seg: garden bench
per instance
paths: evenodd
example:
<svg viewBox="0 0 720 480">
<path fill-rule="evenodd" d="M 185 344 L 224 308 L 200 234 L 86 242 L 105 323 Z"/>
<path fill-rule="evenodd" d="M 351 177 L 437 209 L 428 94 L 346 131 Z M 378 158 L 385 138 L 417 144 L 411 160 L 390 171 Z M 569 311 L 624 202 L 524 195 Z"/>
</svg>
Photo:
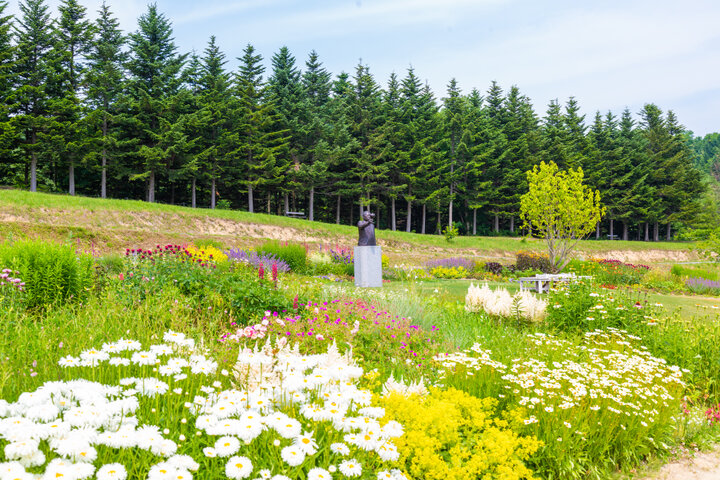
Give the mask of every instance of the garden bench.
<svg viewBox="0 0 720 480">
<path fill-rule="evenodd" d="M 616 240 L 620 237 L 619 236 L 614 234 L 612 235 L 610 235 L 608 234 L 607 236 L 609 240 Z"/>
<path fill-rule="evenodd" d="M 590 276 L 578 276 L 572 273 L 567 273 L 563 274 L 541 274 L 530 277 L 522 277 L 517 279 L 520 285 L 520 292 L 526 289 L 535 290 L 539 293 L 548 292 L 554 282 L 573 282 L 579 280 L 593 278 Z"/>
<path fill-rule="evenodd" d="M 307 218 L 304 212 L 296 212 L 286 211 L 285 214 L 285 216 L 292 218 L 306 219 Z"/>
</svg>

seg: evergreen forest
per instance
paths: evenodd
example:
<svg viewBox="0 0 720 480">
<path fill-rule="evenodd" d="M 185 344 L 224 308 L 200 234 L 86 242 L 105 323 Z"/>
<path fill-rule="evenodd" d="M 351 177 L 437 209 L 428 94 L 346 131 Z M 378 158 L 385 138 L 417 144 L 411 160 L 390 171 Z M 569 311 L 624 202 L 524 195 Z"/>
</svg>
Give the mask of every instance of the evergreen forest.
<svg viewBox="0 0 720 480">
<path fill-rule="evenodd" d="M 0 186 L 101 197 L 137 199 L 206 208 L 228 208 L 275 214 L 302 212 L 311 220 L 353 224 L 364 207 L 376 211 L 379 228 L 432 234 L 453 223 L 465 234 L 517 233 L 520 196 L 528 190 L 526 172 L 541 161 L 553 161 L 563 168 L 583 168 L 587 182 L 600 191 L 608 212 L 595 236 L 648 240 L 671 239 L 677 231 L 694 226 L 715 204 L 711 188 L 720 176 L 720 133 L 697 139 L 684 128 L 675 114 L 649 102 L 638 112 L 599 112 L 587 119 L 576 99 L 553 100 L 539 113 L 517 86 L 491 85 L 464 92 L 453 78 L 444 92 L 435 93 L 411 67 L 380 85 L 367 65 L 359 62 L 352 72 L 329 73 L 316 50 L 299 60 L 286 46 L 273 53 L 266 72 L 265 58 L 248 42 L 240 58 L 228 59 L 212 35 L 201 54 L 181 53 L 173 38 L 172 21 L 150 4 L 132 32 L 122 32 L 110 5 L 104 4 L 95 17 L 76 0 L 62 0 L 56 13 L 42 0 L 23 0 L 17 17 L 8 14 L 8 2 L 0 0 Z"/>
</svg>

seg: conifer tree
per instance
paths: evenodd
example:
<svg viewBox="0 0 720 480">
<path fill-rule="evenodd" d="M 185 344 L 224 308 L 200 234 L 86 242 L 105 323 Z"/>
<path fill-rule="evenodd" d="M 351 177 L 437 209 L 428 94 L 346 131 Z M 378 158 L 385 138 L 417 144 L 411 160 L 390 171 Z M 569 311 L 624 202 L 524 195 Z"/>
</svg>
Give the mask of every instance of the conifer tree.
<svg viewBox="0 0 720 480">
<path fill-rule="evenodd" d="M 54 33 L 55 39 L 52 55 L 56 71 L 54 76 L 53 109 L 57 118 L 53 149 L 59 161 L 68 165 L 68 194 L 75 195 L 75 166 L 82 156 L 82 149 L 85 133 L 82 128 L 83 113 L 80 98 L 83 94 L 82 89 L 85 79 L 85 60 L 92 47 L 94 27 L 86 17 L 86 9 L 75 0 L 62 0 L 59 9 L 60 16 L 56 24 Z"/>
<path fill-rule="evenodd" d="M 373 195 L 377 190 L 381 175 L 382 166 L 377 163 L 377 147 L 372 141 L 380 122 L 381 92 L 367 66 L 359 63 L 356 68 L 349 106 L 350 122 L 350 132 L 359 144 L 356 161 L 352 166 L 350 175 L 356 182 L 352 192 L 358 200 L 358 208 L 361 213 L 364 207 L 371 204 Z"/>
<path fill-rule="evenodd" d="M 499 132 L 491 127 L 487 111 L 483 106 L 483 99 L 478 90 L 474 88 L 467 98 L 468 105 L 467 130 L 470 136 L 465 142 L 471 151 L 470 161 L 466 169 L 467 174 L 465 182 L 467 205 L 472 212 L 472 234 L 477 236 L 477 211 L 486 205 L 489 200 L 492 181 L 487 175 L 488 163 L 497 155 L 495 151 Z"/>
<path fill-rule="evenodd" d="M 300 179 L 298 174 L 305 159 L 306 151 L 302 148 L 304 139 L 302 133 L 307 116 L 308 107 L 301 82 L 301 73 L 296 66 L 296 59 L 284 45 L 271 59 L 272 73 L 268 80 L 267 91 L 268 100 L 274 104 L 274 110 L 278 117 L 279 128 L 286 131 L 287 141 L 287 146 L 276 155 L 277 168 L 281 173 L 276 184 L 277 188 L 283 193 L 284 201 L 284 211 L 290 210 L 288 195 L 292 191 L 295 195 L 300 186 Z"/>
<path fill-rule="evenodd" d="M 126 67 L 131 74 L 128 84 L 128 102 L 133 121 L 130 133 L 136 140 L 139 148 L 134 152 L 136 173 L 131 176 L 131 180 L 144 180 L 146 189 L 146 201 L 155 202 L 158 177 L 167 175 L 172 156 L 171 150 L 178 133 L 176 124 L 180 116 L 178 101 L 178 95 L 182 81 L 180 74 L 187 55 L 179 55 L 174 41 L 171 23 L 163 14 L 158 12 L 156 5 L 150 4 L 145 14 L 141 15 L 138 21 L 138 30 L 129 36 L 130 57 Z"/>
<path fill-rule="evenodd" d="M 90 109 L 86 122 L 86 159 L 89 163 L 100 166 L 101 179 L 100 186 L 100 198 L 107 198 L 108 161 L 119 159 L 121 149 L 120 132 L 122 121 L 118 106 L 124 88 L 124 65 L 128 57 L 123 48 L 126 40 L 119 27 L 119 21 L 113 15 L 108 5 L 104 2 L 99 11 L 95 26 L 97 35 L 88 54 L 88 68 L 86 76 L 86 101 Z"/>
<path fill-rule="evenodd" d="M 199 61 L 198 84 L 198 90 L 197 94 L 200 110 L 197 115 L 199 127 L 197 131 L 199 150 L 197 157 L 199 164 L 191 169 L 202 172 L 210 178 L 210 207 L 214 209 L 216 205 L 218 180 L 229 172 L 229 165 L 230 153 L 237 138 L 236 133 L 232 131 L 232 123 L 237 111 L 237 105 L 231 93 L 230 77 L 223 66 L 227 63 L 225 57 L 217 45 L 215 36 L 211 36 L 203 56 Z M 197 174 L 192 173 L 192 196 L 194 201 Z"/>
<path fill-rule="evenodd" d="M 10 116 L 10 96 L 13 90 L 14 82 L 13 72 L 15 60 L 15 47 L 12 41 L 12 30 L 13 24 L 11 15 L 4 15 L 8 5 L 6 1 L 0 1 L 0 183 L 4 178 L 11 179 L 14 160 L 12 150 L 13 145 L 17 143 L 16 132 Z"/>
<path fill-rule="evenodd" d="M 320 61 L 317 52 L 312 50 L 305 64 L 306 69 L 302 76 L 302 85 L 305 97 L 307 101 L 300 132 L 301 136 L 301 148 L 306 152 L 304 164 L 300 174 L 303 184 L 309 187 L 308 200 L 308 220 L 315 221 L 315 192 L 317 187 L 325 187 L 327 183 L 327 175 L 332 148 L 327 140 L 328 134 L 328 121 L 331 84 L 331 77 Z"/>
<path fill-rule="evenodd" d="M 629 240 L 629 228 L 630 222 L 636 222 L 646 217 L 647 209 L 646 199 L 651 195 L 652 190 L 647 180 L 649 174 L 645 167 L 647 163 L 645 146 L 646 144 L 641 132 L 635 127 L 635 123 L 629 110 L 626 107 L 621 116 L 619 138 L 619 144 L 621 148 L 621 165 L 626 168 L 623 177 L 624 183 L 621 195 L 617 203 L 617 211 L 614 216 L 622 221 L 623 227 L 622 240 Z"/>
<path fill-rule="evenodd" d="M 233 153 L 236 163 L 235 167 L 238 177 L 243 179 L 242 184 L 247 188 L 248 212 L 254 212 L 255 192 L 259 189 L 273 185 L 286 172 L 283 164 L 277 160 L 287 148 L 287 131 L 281 128 L 279 116 L 275 112 L 274 103 L 265 97 L 266 88 L 262 75 L 264 71 L 261 55 L 255 53 L 254 47 L 248 44 L 244 51 L 239 70 L 235 78 L 235 90 L 239 103 L 237 133 L 237 148 Z"/>
<path fill-rule="evenodd" d="M 8 99 L 11 106 L 12 125 L 21 137 L 19 148 L 22 157 L 26 163 L 25 178 L 31 192 L 35 192 L 37 188 L 38 163 L 41 158 L 47 155 L 47 150 L 43 150 L 43 141 L 46 139 L 52 125 L 51 115 L 51 100 L 46 89 L 52 75 L 49 54 L 53 44 L 52 23 L 47 5 L 41 0 L 27 0 L 19 5 L 23 17 L 18 20 L 15 29 L 17 45 L 14 69 L 14 89 Z"/>
</svg>

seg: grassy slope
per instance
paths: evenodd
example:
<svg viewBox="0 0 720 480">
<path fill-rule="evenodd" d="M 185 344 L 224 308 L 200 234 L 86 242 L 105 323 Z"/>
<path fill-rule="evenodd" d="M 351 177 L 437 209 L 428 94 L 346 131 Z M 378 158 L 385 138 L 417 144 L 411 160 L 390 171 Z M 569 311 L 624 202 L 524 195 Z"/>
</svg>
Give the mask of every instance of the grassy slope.
<svg viewBox="0 0 720 480">
<path fill-rule="evenodd" d="M 12 190 L 0 190 L 0 238 L 5 238 L 10 234 L 29 234 L 33 236 L 69 236 L 99 243 L 118 244 L 113 247 L 135 245 L 164 239 L 181 241 L 192 235 L 222 238 L 224 232 L 193 230 L 197 221 L 222 221 L 240 225 L 261 227 L 244 236 L 257 238 L 270 237 L 262 233 L 268 228 L 282 229 L 292 233 L 294 237 L 308 237 L 326 243 L 352 244 L 358 232 L 354 226 L 330 224 L 241 211 L 198 209 L 131 200 L 113 200 Z M 381 244 L 397 249 L 430 247 L 442 251 L 448 251 L 469 249 L 477 252 L 493 252 L 500 256 L 521 250 L 544 250 L 544 244 L 541 240 L 506 237 L 458 237 L 450 244 L 441 236 L 381 230 L 377 234 Z M 593 240 L 581 242 L 579 249 L 589 254 L 621 250 L 644 251 L 688 251 L 688 244 L 676 242 L 636 242 Z"/>
</svg>

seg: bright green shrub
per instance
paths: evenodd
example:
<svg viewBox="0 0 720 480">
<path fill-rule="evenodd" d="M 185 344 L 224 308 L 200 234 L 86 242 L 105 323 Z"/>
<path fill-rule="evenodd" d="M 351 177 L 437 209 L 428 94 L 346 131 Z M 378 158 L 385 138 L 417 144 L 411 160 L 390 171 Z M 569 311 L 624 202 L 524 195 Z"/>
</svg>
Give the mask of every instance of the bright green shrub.
<svg viewBox="0 0 720 480">
<path fill-rule="evenodd" d="M 307 264 L 307 253 L 305 247 L 301 245 L 289 244 L 284 245 L 277 241 L 268 241 L 255 250 L 260 254 L 272 255 L 281 260 L 285 261 L 293 272 L 300 273 L 304 272 Z"/>
<path fill-rule="evenodd" d="M 62 245 L 41 241 L 25 240 L 0 245 L 0 265 L 17 271 L 19 276 L 25 283 L 25 304 L 28 309 L 42 308 L 66 302 L 83 300 L 91 288 L 94 274 L 92 257 L 86 254 L 76 254 L 75 250 L 72 245 Z"/>
<path fill-rule="evenodd" d="M 469 276 L 469 272 L 462 266 L 452 267 L 436 266 L 429 271 L 430 275 L 436 278 L 440 278 L 457 279 L 466 278 Z"/>
<path fill-rule="evenodd" d="M 429 395 L 422 397 L 417 395 L 405 396 L 396 392 L 381 398 L 378 403 L 385 408 L 385 420 L 396 420 L 405 426 L 404 435 L 395 440 L 400 455 L 399 464 L 413 479 L 434 480 L 463 480 L 475 478 L 489 478 L 507 480 L 535 478 L 524 463 L 542 444 L 533 437 L 522 437 L 515 432 L 508 421 L 496 417 L 497 400 L 490 398 L 480 399 L 453 388 L 447 390 L 431 389 Z"/>
</svg>

